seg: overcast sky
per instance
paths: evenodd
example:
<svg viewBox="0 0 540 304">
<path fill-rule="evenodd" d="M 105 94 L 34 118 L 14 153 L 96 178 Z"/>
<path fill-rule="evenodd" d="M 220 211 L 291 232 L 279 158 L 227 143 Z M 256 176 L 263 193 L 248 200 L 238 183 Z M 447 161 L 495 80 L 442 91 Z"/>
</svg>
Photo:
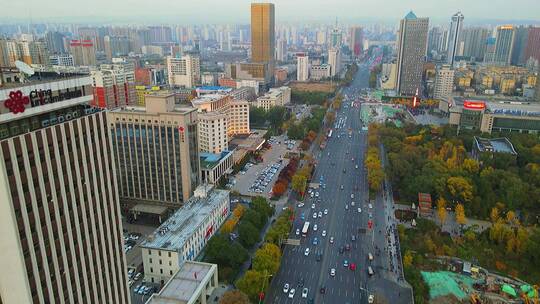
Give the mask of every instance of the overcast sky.
<svg viewBox="0 0 540 304">
<path fill-rule="evenodd" d="M 0 0 L 0 22 L 10 19 L 31 19 L 35 22 L 48 21 L 59 16 L 62 20 L 89 22 L 108 20 L 109 22 L 123 21 L 147 23 L 162 20 L 178 23 L 249 23 L 249 4 L 255 1 L 245 0 Z M 484 19 L 493 20 L 540 20 L 540 0 L 275 0 L 277 21 L 286 22 L 322 21 L 326 22 L 337 17 L 344 22 L 366 22 L 378 20 L 397 20 L 403 17 L 409 10 L 413 10 L 419 17 L 429 17 L 435 20 L 444 20 L 460 9 L 467 19 L 474 20 Z"/>
</svg>

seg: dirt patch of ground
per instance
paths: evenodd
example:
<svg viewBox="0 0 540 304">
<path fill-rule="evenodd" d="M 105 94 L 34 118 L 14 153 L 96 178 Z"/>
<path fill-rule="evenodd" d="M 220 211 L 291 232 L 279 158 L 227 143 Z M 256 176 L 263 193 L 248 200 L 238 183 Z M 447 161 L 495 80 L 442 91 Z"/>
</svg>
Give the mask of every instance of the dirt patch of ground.
<svg viewBox="0 0 540 304">
<path fill-rule="evenodd" d="M 336 85 L 329 82 L 291 82 L 289 86 L 294 90 L 302 91 L 317 92 L 321 92 L 330 93 L 334 91 L 336 87 Z"/>
</svg>

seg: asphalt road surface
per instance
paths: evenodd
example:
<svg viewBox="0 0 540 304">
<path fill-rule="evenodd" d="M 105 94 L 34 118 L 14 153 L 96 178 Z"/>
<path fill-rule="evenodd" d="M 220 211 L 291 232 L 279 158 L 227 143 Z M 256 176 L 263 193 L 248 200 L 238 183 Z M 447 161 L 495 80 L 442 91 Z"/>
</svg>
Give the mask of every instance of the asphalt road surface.
<svg viewBox="0 0 540 304">
<path fill-rule="evenodd" d="M 302 208 L 294 206 L 296 215 L 290 239 L 300 239 L 300 246 L 285 245 L 280 269 L 273 280 L 268 293 L 265 298 L 265 303 L 344 303 L 368 303 L 368 294 L 384 297 L 388 303 L 412 303 L 410 289 L 402 281 L 398 283 L 398 276 L 390 271 L 390 259 L 384 247 L 388 244 L 385 235 L 387 226 L 394 222 L 388 219 L 390 212 L 382 195 L 378 196 L 371 210 L 369 206 L 367 176 L 363 164 L 367 148 L 367 132 L 362 130 L 362 123 L 360 119 L 360 103 L 351 106 L 352 101 L 358 101 L 359 90 L 368 86 L 369 72 L 367 65 L 360 65 L 359 70 L 350 86 L 342 90 L 343 95 L 347 95 L 336 118 L 336 127 L 324 150 L 315 150 L 314 155 L 318 163 L 312 182 L 321 182 L 325 186 L 318 189 L 319 197 L 306 199 Z M 305 221 L 310 221 L 310 228 L 306 237 L 296 234 L 296 229 L 301 229 Z M 292 298 L 282 290 L 287 282 L 296 292 Z M 348 264 L 356 263 L 356 270 L 343 266 L 346 259 Z M 367 229 L 370 215 L 374 224 L 372 229 Z M 312 218 L 313 213 L 323 212 L 323 217 Z M 308 289 L 307 298 L 302 296 L 303 287 Z M 340 247 L 350 246 L 350 250 L 345 250 L 340 254 Z M 368 265 L 372 268 L 374 275 L 368 275 Z M 373 261 L 369 261 L 368 256 L 369 252 L 374 256 Z M 320 261 L 316 261 L 318 252 L 322 254 Z M 304 255 L 307 247 L 310 251 L 309 256 Z M 335 269 L 335 276 L 330 275 L 331 269 Z M 318 244 L 314 245 L 313 240 L 316 236 Z M 321 294 L 321 287 L 325 287 L 325 292 Z M 327 231 L 326 236 L 322 236 L 323 230 Z M 328 209 L 328 214 L 324 215 L 324 209 Z M 317 231 L 312 230 L 316 223 Z M 331 236 L 335 242 L 330 243 Z"/>
</svg>

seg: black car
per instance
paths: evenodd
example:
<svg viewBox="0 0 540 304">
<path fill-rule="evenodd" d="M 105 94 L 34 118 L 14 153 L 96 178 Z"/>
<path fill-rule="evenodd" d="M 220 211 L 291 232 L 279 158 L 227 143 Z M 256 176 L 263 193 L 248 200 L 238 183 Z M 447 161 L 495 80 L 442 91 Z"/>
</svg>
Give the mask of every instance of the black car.
<svg viewBox="0 0 540 304">
<path fill-rule="evenodd" d="M 325 286 L 321 286 L 320 291 L 321 294 L 325 294 L 326 290 Z"/>
<path fill-rule="evenodd" d="M 304 280 L 302 277 L 300 280 L 299 278 L 298 285 L 298 286 L 303 287 L 304 285 Z"/>
<path fill-rule="evenodd" d="M 339 253 L 342 254 L 344 252 L 344 248 L 342 245 L 339 249 Z"/>
<path fill-rule="evenodd" d="M 316 257 L 316 261 L 321 261 L 322 257 L 322 254 L 320 253 L 318 253 Z"/>
</svg>

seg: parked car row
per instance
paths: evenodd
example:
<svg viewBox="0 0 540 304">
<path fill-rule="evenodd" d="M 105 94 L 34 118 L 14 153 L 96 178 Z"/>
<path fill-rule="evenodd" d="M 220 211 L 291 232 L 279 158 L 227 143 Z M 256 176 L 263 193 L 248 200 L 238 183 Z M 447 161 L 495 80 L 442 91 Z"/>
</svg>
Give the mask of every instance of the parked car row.
<svg viewBox="0 0 540 304">
<path fill-rule="evenodd" d="M 261 193 L 265 192 L 266 189 L 271 182 L 275 174 L 277 174 L 279 169 L 280 169 L 282 160 L 271 165 L 269 165 L 260 173 L 258 177 L 250 187 L 248 190 L 250 192 Z"/>
</svg>

